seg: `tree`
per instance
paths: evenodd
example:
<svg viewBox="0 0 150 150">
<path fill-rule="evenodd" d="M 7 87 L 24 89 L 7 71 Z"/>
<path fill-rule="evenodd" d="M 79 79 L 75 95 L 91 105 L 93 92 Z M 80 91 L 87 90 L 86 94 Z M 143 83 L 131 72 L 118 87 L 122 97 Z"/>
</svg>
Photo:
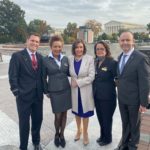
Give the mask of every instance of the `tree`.
<svg viewBox="0 0 150 150">
<path fill-rule="evenodd" d="M 113 43 L 118 41 L 118 34 L 116 33 L 112 33 L 112 35 L 110 35 L 109 40 Z"/>
<path fill-rule="evenodd" d="M 78 30 L 77 25 L 78 24 L 74 23 L 69 22 L 67 25 L 67 27 L 65 28 L 63 36 L 65 43 L 70 43 L 74 42 L 77 38 L 77 33 L 79 29 Z"/>
<path fill-rule="evenodd" d="M 147 24 L 147 29 L 149 32 L 150 35 L 150 23 Z"/>
<path fill-rule="evenodd" d="M 105 33 L 103 33 L 102 36 L 102 40 L 108 40 L 109 38 L 107 34 Z"/>
<path fill-rule="evenodd" d="M 0 41 L 3 42 L 9 42 L 24 41 L 25 39 L 27 26 L 24 17 L 25 13 L 19 6 L 8 0 L 4 0 L 0 1 Z"/>
<path fill-rule="evenodd" d="M 108 41 L 112 40 L 112 36 L 105 33 L 104 33 L 100 35 L 99 35 L 97 39 L 97 41 L 104 41 L 102 40 L 106 41 L 104 40 L 110 40 Z"/>
<path fill-rule="evenodd" d="M 94 19 L 92 20 L 87 20 L 85 24 L 86 27 L 91 28 L 94 33 L 94 35 L 96 38 L 101 30 L 102 32 L 102 24 Z"/>
<path fill-rule="evenodd" d="M 34 32 L 39 33 L 42 37 L 42 35 L 47 33 L 48 35 L 48 30 L 49 30 L 53 29 L 49 26 L 51 25 L 47 25 L 46 21 L 41 20 L 37 19 L 35 19 L 31 21 L 30 22 L 28 26 L 28 31 L 29 33 Z"/>
</svg>

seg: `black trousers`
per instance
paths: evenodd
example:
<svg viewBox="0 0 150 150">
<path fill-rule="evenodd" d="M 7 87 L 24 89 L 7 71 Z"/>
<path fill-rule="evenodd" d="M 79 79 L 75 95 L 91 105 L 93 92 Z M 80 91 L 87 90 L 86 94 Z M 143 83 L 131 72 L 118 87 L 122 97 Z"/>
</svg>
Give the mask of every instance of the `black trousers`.
<svg viewBox="0 0 150 150">
<path fill-rule="evenodd" d="M 95 97 L 95 103 L 97 116 L 101 130 L 100 131 L 100 135 L 104 142 L 111 142 L 112 140 L 112 128 L 113 116 L 116 106 L 116 102 L 115 100 L 111 101 L 109 99 L 109 101 L 97 99 Z"/>
<path fill-rule="evenodd" d="M 40 130 L 43 118 L 43 100 L 39 100 L 37 94 L 36 90 L 35 90 L 31 92 L 33 92 L 33 94 L 31 99 L 27 99 L 24 97 L 19 96 L 16 100 L 17 104 L 17 107 L 19 119 L 19 124 L 20 142 L 20 149 L 23 150 L 27 150 L 28 142 L 30 127 L 30 118 L 31 116 L 31 121 L 32 125 L 31 129 L 32 139 L 33 144 L 39 144 L 40 140 Z"/>
<path fill-rule="evenodd" d="M 123 104 L 119 102 L 119 106 L 122 122 L 122 140 L 121 145 L 127 145 L 129 149 L 135 149 L 137 148 L 136 145 L 137 144 L 139 143 L 140 135 L 140 118 L 139 105 L 129 105 Z"/>
</svg>

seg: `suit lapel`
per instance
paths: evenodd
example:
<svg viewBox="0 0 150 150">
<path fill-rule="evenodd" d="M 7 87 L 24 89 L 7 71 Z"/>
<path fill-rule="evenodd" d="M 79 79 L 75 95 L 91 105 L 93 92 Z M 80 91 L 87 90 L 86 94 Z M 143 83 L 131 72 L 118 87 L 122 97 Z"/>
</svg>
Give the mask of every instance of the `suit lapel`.
<svg viewBox="0 0 150 150">
<path fill-rule="evenodd" d="M 120 67 L 119 67 L 122 55 L 124 54 L 122 53 L 121 53 L 118 58 L 117 70 L 117 74 L 120 75 Z"/>
<path fill-rule="evenodd" d="M 85 67 L 84 66 L 86 65 L 87 59 L 86 61 L 86 57 L 85 54 L 82 58 L 82 59 L 79 71 L 78 75 L 79 77 L 82 71 L 82 69 L 83 71 Z"/>
<path fill-rule="evenodd" d="M 103 62 L 101 64 L 99 68 L 100 69 L 107 66 L 108 59 L 106 57 Z"/>
<path fill-rule="evenodd" d="M 131 63 L 134 57 L 135 53 L 135 51 L 133 51 L 133 52 L 130 56 L 123 69 L 122 74 L 125 72 L 128 67 L 129 66 L 131 66 L 129 64 Z"/>
<path fill-rule="evenodd" d="M 119 56 L 118 61 L 117 73 L 119 76 L 123 75 L 123 74 L 126 70 L 128 67 L 129 65 L 130 67 L 129 63 L 130 64 L 134 58 L 135 54 L 135 49 L 132 54 L 130 56 L 123 69 L 122 73 L 120 75 L 120 71 L 119 66 L 121 58 L 123 53 Z"/>
<path fill-rule="evenodd" d="M 32 64 L 31 59 L 26 49 L 24 49 L 22 54 L 23 54 L 24 61 L 25 63 L 28 68 L 28 70 L 34 73 L 34 71 L 32 67 Z"/>
<path fill-rule="evenodd" d="M 74 61 L 74 56 L 71 56 L 70 59 L 70 66 L 71 72 L 74 77 L 78 77 L 77 76 L 75 72 Z"/>
<path fill-rule="evenodd" d="M 38 66 L 37 70 L 38 72 L 41 67 L 40 59 L 41 59 L 38 53 L 36 53 L 37 62 Z"/>
<path fill-rule="evenodd" d="M 59 69 L 60 69 L 58 65 L 54 59 L 54 58 L 48 56 L 48 60 L 55 66 Z"/>
</svg>

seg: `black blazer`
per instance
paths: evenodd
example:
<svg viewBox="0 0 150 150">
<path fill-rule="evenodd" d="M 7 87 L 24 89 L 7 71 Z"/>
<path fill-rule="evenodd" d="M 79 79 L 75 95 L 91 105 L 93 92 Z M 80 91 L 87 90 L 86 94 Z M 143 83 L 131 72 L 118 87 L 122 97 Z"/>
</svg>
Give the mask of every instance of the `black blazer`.
<svg viewBox="0 0 150 150">
<path fill-rule="evenodd" d="M 111 58 L 105 58 L 105 59 L 101 65 L 100 67 L 96 67 L 96 72 L 95 79 L 93 83 L 93 87 L 94 97 L 99 99 L 102 100 L 109 101 L 116 100 L 116 91 L 115 87 L 116 88 L 114 80 L 115 76 L 116 78 L 117 66 L 117 62 Z M 97 63 L 99 62 L 95 62 L 95 66 L 97 66 Z"/>
<path fill-rule="evenodd" d="M 149 82 L 150 84 L 150 69 L 148 57 L 142 53 L 138 51 L 134 50 L 127 62 L 121 74 L 120 75 L 119 68 L 119 63 L 118 64 L 117 75 L 118 73 L 118 98 L 121 103 L 129 105 L 139 105 L 146 106 L 148 102 L 149 87 L 150 87 Z M 119 57 L 119 61 L 120 63 L 120 61 L 122 54 Z"/>
<path fill-rule="evenodd" d="M 68 59 L 65 55 L 62 59 L 61 61 L 61 65 L 60 69 L 59 67 L 53 58 L 46 56 L 43 60 L 43 77 L 44 87 L 44 91 L 45 95 L 47 93 L 63 91 L 63 90 L 70 89 L 70 84 L 68 79 L 69 71 L 69 66 Z"/>
<path fill-rule="evenodd" d="M 14 94 L 15 95 L 19 96 L 19 98 L 23 99 L 30 100 L 30 99 L 32 95 L 32 90 L 37 89 L 38 96 L 41 101 L 43 98 L 43 90 L 42 73 L 42 55 L 41 55 L 38 53 L 36 53 L 37 63 L 38 61 L 38 67 L 37 71 L 34 71 L 33 67 L 32 69 L 32 64 L 31 59 L 26 49 L 23 50 L 15 53 L 14 53 L 11 58 L 9 68 L 9 80 L 11 89 Z M 16 92 L 17 90 L 17 94 Z"/>
</svg>

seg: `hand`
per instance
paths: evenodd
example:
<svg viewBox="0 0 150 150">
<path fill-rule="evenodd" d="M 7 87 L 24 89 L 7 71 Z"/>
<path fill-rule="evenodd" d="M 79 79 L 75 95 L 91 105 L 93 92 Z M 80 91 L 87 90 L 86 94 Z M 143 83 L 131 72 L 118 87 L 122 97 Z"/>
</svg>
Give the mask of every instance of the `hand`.
<svg viewBox="0 0 150 150">
<path fill-rule="evenodd" d="M 16 90 L 14 92 L 13 90 L 13 95 L 17 98 L 19 94 L 19 92 L 20 91 Z"/>
<path fill-rule="evenodd" d="M 147 108 L 140 105 L 139 112 L 144 113 L 145 113 L 147 109 L 145 109 Z"/>
<path fill-rule="evenodd" d="M 71 78 L 71 87 L 76 88 L 74 87 L 78 87 L 77 83 L 75 79 Z"/>
</svg>

